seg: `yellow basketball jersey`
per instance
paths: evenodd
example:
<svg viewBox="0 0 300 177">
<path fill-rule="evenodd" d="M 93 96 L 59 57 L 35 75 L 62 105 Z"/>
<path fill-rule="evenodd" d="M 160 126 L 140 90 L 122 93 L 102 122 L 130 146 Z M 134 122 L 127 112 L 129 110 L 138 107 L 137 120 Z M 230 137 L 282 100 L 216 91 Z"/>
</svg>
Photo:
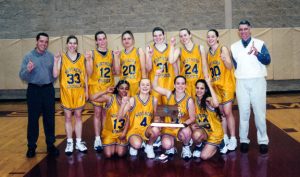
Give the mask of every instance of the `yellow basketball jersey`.
<svg viewBox="0 0 300 177">
<path fill-rule="evenodd" d="M 67 109 L 76 109 L 81 108 L 84 106 L 85 102 L 85 78 L 86 74 L 85 65 L 85 61 L 84 56 L 79 53 L 78 52 L 77 57 L 75 61 L 73 61 L 64 53 L 62 56 L 61 67 L 60 78 L 59 76 L 60 86 L 61 102 L 63 107 Z"/>
<path fill-rule="evenodd" d="M 130 126 L 128 132 L 129 137 L 132 134 L 137 133 L 141 132 L 140 133 L 142 137 L 145 135 L 145 132 L 148 127 L 151 123 L 154 115 L 153 114 L 154 108 L 153 103 L 154 99 L 153 96 L 150 95 L 147 101 L 145 102 L 144 102 L 140 99 L 139 95 L 135 95 L 134 98 L 134 103 L 135 103 L 132 109 L 129 114 L 130 120 Z"/>
<path fill-rule="evenodd" d="M 195 84 L 198 79 L 203 79 L 204 77 L 202 69 L 202 59 L 200 51 L 200 46 L 195 44 L 194 45 L 191 51 L 187 50 L 185 47 L 181 48 L 180 61 L 180 71 L 181 75 L 185 76 L 185 77 L 187 81 L 186 86 L 187 84 L 186 90 L 188 94 L 194 97 L 196 93 L 195 90 Z"/>
<path fill-rule="evenodd" d="M 105 137 L 117 138 L 122 132 L 124 130 L 126 122 L 126 119 L 122 118 L 118 119 L 117 115 L 121 104 L 117 99 L 115 94 L 113 94 L 111 98 L 111 101 L 105 105 L 106 113 L 106 119 L 104 120 L 104 124 L 102 132 L 102 135 Z"/>
<path fill-rule="evenodd" d="M 200 102 L 197 97 L 195 101 L 196 119 L 196 123 L 206 122 L 210 124 L 204 126 L 203 128 L 204 128 L 208 135 L 208 137 L 207 141 L 214 144 L 220 144 L 221 141 L 223 137 L 223 130 L 221 122 L 217 113 L 214 108 L 211 108 L 211 107 L 207 105 L 205 110 L 202 108 L 201 107 Z"/>
<path fill-rule="evenodd" d="M 223 62 L 221 58 L 221 52 L 222 46 L 219 45 L 214 54 L 211 54 L 211 52 L 208 52 L 208 62 L 209 72 L 211 76 L 212 80 L 212 84 L 216 86 L 216 85 L 224 87 L 228 90 L 229 89 L 234 91 L 235 89 L 235 84 L 234 71 L 232 68 L 231 70 L 227 69 Z"/>
<path fill-rule="evenodd" d="M 189 114 L 188 109 L 189 111 L 188 104 L 189 99 L 192 99 L 189 95 L 185 93 L 184 97 L 181 100 L 177 101 L 175 97 L 175 94 L 172 93 L 170 97 L 168 99 L 167 105 L 178 105 L 178 113 L 179 111 L 176 123 L 182 123 L 189 119 Z M 168 123 L 172 121 L 170 117 L 166 117 L 164 121 Z"/>
<path fill-rule="evenodd" d="M 96 49 L 92 51 L 93 53 L 93 72 L 89 79 L 89 85 L 91 86 L 95 86 L 99 87 L 99 90 L 95 90 L 96 93 L 100 91 L 104 91 L 105 90 L 109 87 L 114 85 L 113 66 L 113 58 L 112 51 L 108 49 L 106 55 L 103 55 Z M 96 94 L 94 93 L 93 93 L 91 94 Z"/>
<path fill-rule="evenodd" d="M 127 80 L 130 84 L 130 95 L 133 96 L 137 93 L 138 89 L 138 84 L 142 77 L 142 74 L 141 65 L 137 48 L 133 48 L 129 53 L 126 53 L 123 49 L 120 55 L 121 75 L 120 79 Z"/>
</svg>

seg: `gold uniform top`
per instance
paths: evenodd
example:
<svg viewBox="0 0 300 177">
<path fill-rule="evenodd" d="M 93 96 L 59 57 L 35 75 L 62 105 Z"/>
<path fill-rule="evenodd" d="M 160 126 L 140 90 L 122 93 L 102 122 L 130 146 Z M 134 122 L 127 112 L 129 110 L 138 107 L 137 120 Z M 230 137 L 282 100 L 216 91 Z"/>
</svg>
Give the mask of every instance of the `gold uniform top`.
<svg viewBox="0 0 300 177">
<path fill-rule="evenodd" d="M 61 63 L 61 69 L 59 78 L 60 84 L 60 93 L 62 106 L 66 109 L 76 109 L 81 108 L 84 106 L 85 102 L 85 78 L 86 74 L 85 65 L 85 61 L 84 56 L 79 53 L 78 52 L 77 57 L 75 61 L 73 61 L 68 57 L 66 53 L 63 53 Z"/>
<path fill-rule="evenodd" d="M 185 47 L 181 48 L 180 55 L 180 73 L 186 78 L 187 82 L 187 90 L 186 90 L 188 94 L 194 97 L 195 93 L 196 95 L 195 88 L 195 84 L 198 79 L 203 79 L 204 77 L 202 69 L 202 59 L 199 45 L 194 44 L 193 49 L 192 47 L 191 51 L 187 50 Z"/>
<path fill-rule="evenodd" d="M 168 99 L 167 105 L 178 105 L 178 116 L 176 120 L 176 123 L 184 123 L 188 118 L 189 120 L 189 114 L 188 109 L 189 111 L 188 103 L 189 99 L 192 99 L 189 95 L 185 93 L 184 97 L 181 100 L 177 101 L 175 95 L 176 97 L 175 93 L 172 93 Z M 166 117 L 165 120 L 166 123 L 168 123 L 172 122 L 172 119 L 170 117 Z"/>
<path fill-rule="evenodd" d="M 155 45 L 150 46 L 153 48 L 152 65 L 152 69 L 149 74 L 150 81 L 153 82 L 154 80 L 155 74 L 157 69 L 163 68 L 163 72 L 159 75 L 158 80 L 158 85 L 164 88 L 171 90 L 173 90 L 173 83 L 175 76 L 174 68 L 172 64 L 170 64 L 168 59 L 169 57 L 169 55 L 170 47 L 167 45 L 166 49 L 163 51 L 162 52 L 158 50 L 155 46 Z"/>
<path fill-rule="evenodd" d="M 154 115 L 154 106 L 153 101 L 154 103 L 154 97 L 150 95 L 147 101 L 145 102 L 144 102 L 140 99 L 139 95 L 135 95 L 134 98 L 134 104 L 129 114 L 130 120 L 130 125 L 128 133 L 129 133 L 132 131 L 138 130 L 142 130 L 145 132 L 147 128 L 151 123 Z"/>
<path fill-rule="evenodd" d="M 226 88 L 226 90 L 232 90 L 234 93 L 235 87 L 235 80 L 234 75 L 234 71 L 232 68 L 231 70 L 227 69 L 224 63 L 221 58 L 221 52 L 222 46 L 219 45 L 214 54 L 211 54 L 211 52 L 208 52 L 208 63 L 209 71 L 211 75 L 212 80 L 212 84 L 215 86 L 220 86 L 224 88 Z"/>
<path fill-rule="evenodd" d="M 120 55 L 121 75 L 120 79 L 126 80 L 129 82 L 130 86 L 130 96 L 135 96 L 133 95 L 137 94 L 139 87 L 139 81 L 141 80 L 142 76 L 142 74 L 141 65 L 137 48 L 133 48 L 129 53 L 126 53 L 125 50 L 122 50 Z"/>
<path fill-rule="evenodd" d="M 210 124 L 208 124 L 203 127 L 205 130 L 208 136 L 207 142 L 213 144 L 220 144 L 224 134 L 223 135 L 223 130 L 221 122 L 217 113 L 214 108 L 213 108 L 208 105 L 206 105 L 206 109 L 205 111 L 202 107 L 201 109 L 200 101 L 197 97 L 195 101 L 196 119 L 196 123 L 204 122 L 208 122 Z"/>
<path fill-rule="evenodd" d="M 113 65 L 113 58 L 112 51 L 108 49 L 106 55 L 103 55 L 96 49 L 92 51 L 93 55 L 93 70 L 92 74 L 89 79 L 89 86 L 94 86 L 98 87 L 98 91 L 97 89 L 95 89 L 95 93 L 91 93 L 93 94 L 97 93 L 97 92 L 106 90 L 108 87 L 113 86 L 114 86 Z"/>
<path fill-rule="evenodd" d="M 121 104 L 117 99 L 115 94 L 113 94 L 110 101 L 105 105 L 106 113 L 106 118 L 105 118 L 102 132 L 102 136 L 105 137 L 115 138 L 119 137 L 120 133 L 121 135 L 125 127 L 126 121 L 124 118 L 118 119 L 117 115 Z"/>
</svg>

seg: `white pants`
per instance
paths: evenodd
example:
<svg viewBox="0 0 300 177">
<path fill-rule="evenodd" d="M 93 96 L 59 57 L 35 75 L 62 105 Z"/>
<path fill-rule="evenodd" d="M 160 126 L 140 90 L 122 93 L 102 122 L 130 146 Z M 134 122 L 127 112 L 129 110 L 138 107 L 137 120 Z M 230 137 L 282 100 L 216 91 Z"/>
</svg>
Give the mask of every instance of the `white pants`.
<svg viewBox="0 0 300 177">
<path fill-rule="evenodd" d="M 250 114 L 251 112 L 250 105 L 251 103 L 254 113 L 255 123 L 257 130 L 257 138 L 258 144 L 268 144 L 269 140 L 267 135 L 266 124 L 266 81 L 264 77 L 260 78 L 246 79 L 237 79 L 236 86 L 236 93 L 238 104 L 240 119 L 239 129 L 240 143 L 250 143 L 250 140 L 248 139 L 249 125 Z"/>
</svg>

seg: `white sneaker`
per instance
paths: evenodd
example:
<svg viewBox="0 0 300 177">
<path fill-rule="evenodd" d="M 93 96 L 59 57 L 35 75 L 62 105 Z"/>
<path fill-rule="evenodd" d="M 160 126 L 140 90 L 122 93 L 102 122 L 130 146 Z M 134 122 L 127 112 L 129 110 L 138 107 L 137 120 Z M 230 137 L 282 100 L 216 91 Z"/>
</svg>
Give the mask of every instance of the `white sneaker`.
<svg viewBox="0 0 300 177">
<path fill-rule="evenodd" d="M 220 150 L 218 151 L 222 154 L 226 154 L 228 150 L 226 145 L 225 144 L 223 139 L 220 145 Z"/>
<path fill-rule="evenodd" d="M 65 150 L 65 154 L 69 156 L 73 153 L 73 148 L 74 150 L 73 143 L 74 142 L 67 142 L 67 145 Z"/>
<path fill-rule="evenodd" d="M 101 152 L 103 150 L 102 145 L 101 139 L 99 140 L 95 140 L 94 143 L 94 150 L 98 152 Z"/>
<path fill-rule="evenodd" d="M 227 146 L 227 148 L 229 151 L 233 151 L 236 150 L 237 146 L 237 139 L 235 137 L 231 137 L 229 140 L 229 142 Z"/>
<path fill-rule="evenodd" d="M 168 155 L 173 155 L 177 152 L 176 151 L 174 147 L 170 149 L 165 151 L 165 154 Z"/>
<path fill-rule="evenodd" d="M 202 144 L 198 145 L 196 145 L 194 151 L 193 150 L 193 155 L 191 155 L 195 158 L 199 158 L 201 154 L 202 148 Z"/>
<path fill-rule="evenodd" d="M 161 146 L 161 137 L 159 136 L 156 140 L 153 145 L 153 147 L 158 148 Z"/>
<path fill-rule="evenodd" d="M 229 144 L 229 138 L 227 134 L 224 134 L 223 140 L 226 146 L 227 145 Z"/>
<path fill-rule="evenodd" d="M 132 147 L 130 147 L 129 150 L 129 154 L 132 156 L 137 156 L 138 152 L 138 150 L 137 150 Z"/>
<path fill-rule="evenodd" d="M 76 142 L 76 144 L 75 149 L 79 150 L 79 151 L 84 153 L 87 152 L 87 148 L 85 142 L 81 141 L 80 142 Z"/>
<path fill-rule="evenodd" d="M 144 150 L 147 155 L 147 158 L 155 158 L 155 154 L 153 148 L 153 146 L 151 145 L 146 144 L 145 149 L 146 150 Z"/>
<path fill-rule="evenodd" d="M 192 154 L 190 148 L 190 146 L 186 145 L 188 146 L 183 146 L 181 156 L 183 158 L 191 158 Z"/>
</svg>

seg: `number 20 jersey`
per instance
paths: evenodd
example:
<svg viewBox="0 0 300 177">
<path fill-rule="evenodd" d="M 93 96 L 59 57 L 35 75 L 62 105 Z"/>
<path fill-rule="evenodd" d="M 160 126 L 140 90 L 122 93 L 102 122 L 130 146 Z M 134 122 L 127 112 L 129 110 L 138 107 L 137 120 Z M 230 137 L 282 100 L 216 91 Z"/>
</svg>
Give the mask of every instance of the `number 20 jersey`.
<svg viewBox="0 0 300 177">
<path fill-rule="evenodd" d="M 65 53 L 62 55 L 61 66 L 61 71 L 59 79 L 60 83 L 60 93 L 61 101 L 63 108 L 68 109 L 77 109 L 82 108 L 85 104 L 85 78 L 86 74 L 85 65 L 85 61 L 84 56 L 78 53 L 75 61 L 72 61 Z"/>
</svg>

